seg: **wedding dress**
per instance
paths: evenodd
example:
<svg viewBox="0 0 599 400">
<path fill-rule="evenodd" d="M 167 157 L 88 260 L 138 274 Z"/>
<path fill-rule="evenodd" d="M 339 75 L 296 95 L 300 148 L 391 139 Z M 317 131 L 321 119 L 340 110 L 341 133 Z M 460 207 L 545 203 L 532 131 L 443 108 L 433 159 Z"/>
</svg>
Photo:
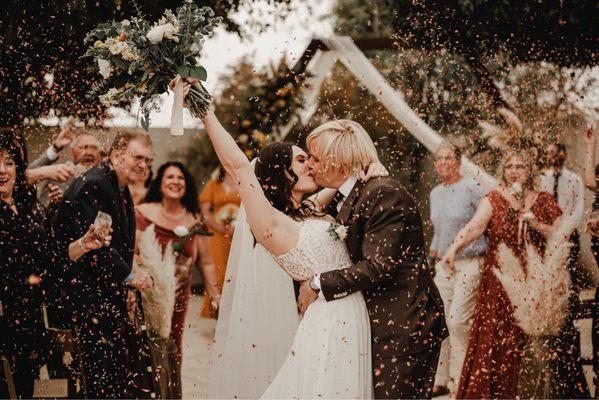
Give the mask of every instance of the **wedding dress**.
<svg viewBox="0 0 599 400">
<path fill-rule="evenodd" d="M 299 321 L 292 279 L 275 262 L 270 254 L 261 245 L 256 245 L 242 204 L 239 212 L 228 263 L 210 363 L 207 398 L 224 399 L 244 399 L 259 398 L 272 381 L 281 367 L 290 349 Z"/>
<path fill-rule="evenodd" d="M 323 398 L 372 398 L 373 394 L 372 384 L 370 326 L 365 301 L 360 291 L 339 299 L 328 302 L 319 297 L 309 307 L 299 325 L 290 351 L 282 367 L 261 398 L 300 398 L 304 399 Z M 295 280 L 303 281 L 317 274 L 347 268 L 352 264 L 344 241 L 337 239 L 328 231 L 332 221 L 322 218 L 310 218 L 298 223 L 300 230 L 299 240 L 294 249 L 274 259 Z"/>
</svg>

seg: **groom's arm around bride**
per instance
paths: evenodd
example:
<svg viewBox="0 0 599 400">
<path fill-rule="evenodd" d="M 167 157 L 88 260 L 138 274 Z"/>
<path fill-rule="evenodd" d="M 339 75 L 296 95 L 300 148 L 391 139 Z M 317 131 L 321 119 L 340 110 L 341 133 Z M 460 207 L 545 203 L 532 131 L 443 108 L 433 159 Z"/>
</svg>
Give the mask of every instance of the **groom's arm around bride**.
<svg viewBox="0 0 599 400">
<path fill-rule="evenodd" d="M 369 311 L 372 337 L 373 372 L 376 398 L 419 398 L 430 397 L 441 341 L 447 336 L 442 301 L 427 265 L 421 217 L 413 199 L 398 182 L 390 178 L 378 178 L 363 184 L 358 182 L 344 203 L 337 217 L 337 221 L 348 226 L 347 243 L 354 265 L 346 269 L 320 274 L 320 284 L 323 296 L 329 301 L 346 296 L 357 291 L 362 291 Z"/>
</svg>

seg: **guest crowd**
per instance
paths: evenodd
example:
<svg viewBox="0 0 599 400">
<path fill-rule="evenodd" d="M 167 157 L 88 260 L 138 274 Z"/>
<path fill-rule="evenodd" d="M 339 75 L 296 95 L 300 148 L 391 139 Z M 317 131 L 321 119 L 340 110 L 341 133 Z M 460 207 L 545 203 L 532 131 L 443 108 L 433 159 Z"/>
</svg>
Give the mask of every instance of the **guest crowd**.
<svg viewBox="0 0 599 400">
<path fill-rule="evenodd" d="M 19 132 L 0 131 L 0 230 L 1 328 L 0 353 L 8 363 L 0 380 L 0 396 L 9 397 L 8 368 L 18 397 L 31 398 L 34 394 L 34 383 L 42 366 L 47 365 L 50 377 L 67 377 L 69 371 L 81 367 L 80 387 L 85 393 L 68 393 L 93 398 L 150 397 L 149 383 L 139 388 L 139 375 L 146 373 L 147 365 L 139 366 L 139 344 L 144 333 L 133 318 L 139 291 L 153 289 L 153 279 L 140 265 L 136 242 L 140 233 L 152 226 L 156 240 L 164 251 L 168 243 L 179 239 L 178 228 L 193 232 L 207 228 L 202 217 L 195 181 L 185 166 L 178 162 L 168 162 L 159 167 L 155 177 L 151 178 L 153 151 L 150 136 L 141 132 L 119 132 L 105 153 L 95 134 L 67 126 L 40 157 L 28 165 L 26 144 Z M 201 270 L 206 290 L 211 299 L 209 314 L 216 315 L 222 282 L 213 263 L 210 239 L 206 236 L 190 234 L 175 255 L 176 294 L 170 336 L 177 353 L 177 363 L 172 384 L 180 389 L 181 348 L 194 265 Z M 51 352 L 49 329 L 71 329 L 76 336 L 78 354 L 70 361 Z M 63 164 L 55 164 L 62 149 L 69 146 L 71 160 Z M 224 221 L 225 236 L 230 234 L 229 221 Z M 205 213 L 213 211 L 206 206 Z"/>
<path fill-rule="evenodd" d="M 166 162 L 152 173 L 153 151 L 149 135 L 139 132 L 119 132 L 105 152 L 95 134 L 66 126 L 39 158 L 28 164 L 26 143 L 18 132 L 0 131 L 0 305 L 0 352 L 8 362 L 18 397 L 31 398 L 41 365 L 47 365 L 51 377 L 64 376 L 73 365 L 81 365 L 84 395 L 91 398 L 147 397 L 147 391 L 139 387 L 139 354 L 131 343 L 139 343 L 143 334 L 133 317 L 140 291 L 151 290 L 155 282 L 144 269 L 137 243 L 141 233 L 151 228 L 162 251 L 181 239 L 180 228 L 192 233 L 198 228 L 212 231 L 213 237 L 194 235 L 176 250 L 176 293 L 169 336 L 176 347 L 177 365 L 172 384 L 180 388 L 183 333 L 192 284 L 192 268 L 197 267 L 202 273 L 206 294 L 201 316 L 216 318 L 239 201 L 234 182 L 220 167 L 198 196 L 195 180 L 182 162 Z M 459 149 L 445 143 L 436 151 L 434 167 L 441 181 L 430 193 L 430 217 L 434 233 L 428 256 L 445 306 L 449 337 L 444 341 L 436 375 L 434 394 L 451 394 L 459 398 L 512 398 L 519 397 L 584 398 L 591 397 L 581 364 L 579 333 L 573 325 L 580 302 L 579 293 L 586 283 L 580 264 L 580 231 L 574 230 L 569 238 L 571 245 L 567 264 L 571 292 L 561 332 L 540 339 L 528 336 L 514 320 L 514 305 L 493 270 L 500 267 L 498 251 L 504 245 L 524 263 L 527 244 L 543 255 L 547 240 L 567 220 L 578 226 L 584 223 L 584 186 L 597 192 L 592 209 L 599 210 L 599 164 L 595 163 L 596 137 L 590 130 L 585 133 L 587 152 L 583 177 L 564 167 L 568 151 L 561 143 L 548 145 L 541 171 L 525 149 L 508 153 L 502 159 L 498 186 L 486 191 L 475 181 L 460 174 L 461 156 Z M 54 327 L 75 332 L 80 351 L 69 364 L 49 351 L 48 330 Z M 599 216 L 585 221 L 592 238 L 592 252 L 599 262 Z M 598 321 L 593 319 L 594 372 L 597 377 Z M 62 150 L 68 146 L 70 162 L 55 164 Z M 0 377 L 0 396 L 7 397 L 9 385 Z M 99 222 L 108 213 L 112 223 Z"/>
</svg>

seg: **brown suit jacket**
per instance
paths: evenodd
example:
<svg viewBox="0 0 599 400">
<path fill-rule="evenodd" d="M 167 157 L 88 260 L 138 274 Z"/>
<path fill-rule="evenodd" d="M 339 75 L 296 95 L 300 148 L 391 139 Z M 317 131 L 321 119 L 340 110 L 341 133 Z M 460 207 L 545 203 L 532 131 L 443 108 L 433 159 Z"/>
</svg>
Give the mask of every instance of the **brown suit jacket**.
<svg viewBox="0 0 599 400">
<path fill-rule="evenodd" d="M 427 351 L 442 341 L 447 335 L 442 301 L 426 261 L 421 217 L 413 199 L 398 181 L 390 178 L 376 178 L 364 183 L 358 182 L 344 203 L 336 218 L 338 222 L 348 227 L 347 245 L 354 265 L 349 268 L 321 274 L 320 281 L 323 295 L 328 301 L 343 297 L 357 291 L 362 291 L 368 308 L 371 326 L 373 359 L 388 359 Z"/>
</svg>

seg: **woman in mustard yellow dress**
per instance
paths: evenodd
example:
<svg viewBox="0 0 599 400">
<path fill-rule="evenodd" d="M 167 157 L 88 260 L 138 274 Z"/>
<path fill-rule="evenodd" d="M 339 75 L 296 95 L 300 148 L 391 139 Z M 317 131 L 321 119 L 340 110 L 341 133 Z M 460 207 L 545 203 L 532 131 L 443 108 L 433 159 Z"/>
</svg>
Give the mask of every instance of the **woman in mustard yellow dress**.
<svg viewBox="0 0 599 400">
<path fill-rule="evenodd" d="M 219 167 L 216 173 L 212 178 L 205 186 L 199 197 L 202 215 L 206 224 L 215 235 L 210 238 L 211 242 L 212 256 L 217 274 L 219 288 L 219 292 L 222 291 L 225 278 L 227 262 L 231 244 L 235 222 L 240 203 L 240 199 L 235 187 L 235 183 L 229 174 L 227 174 L 222 167 Z M 212 304 L 211 299 L 206 293 L 201 313 L 201 317 L 216 317 L 216 310 Z"/>
</svg>

